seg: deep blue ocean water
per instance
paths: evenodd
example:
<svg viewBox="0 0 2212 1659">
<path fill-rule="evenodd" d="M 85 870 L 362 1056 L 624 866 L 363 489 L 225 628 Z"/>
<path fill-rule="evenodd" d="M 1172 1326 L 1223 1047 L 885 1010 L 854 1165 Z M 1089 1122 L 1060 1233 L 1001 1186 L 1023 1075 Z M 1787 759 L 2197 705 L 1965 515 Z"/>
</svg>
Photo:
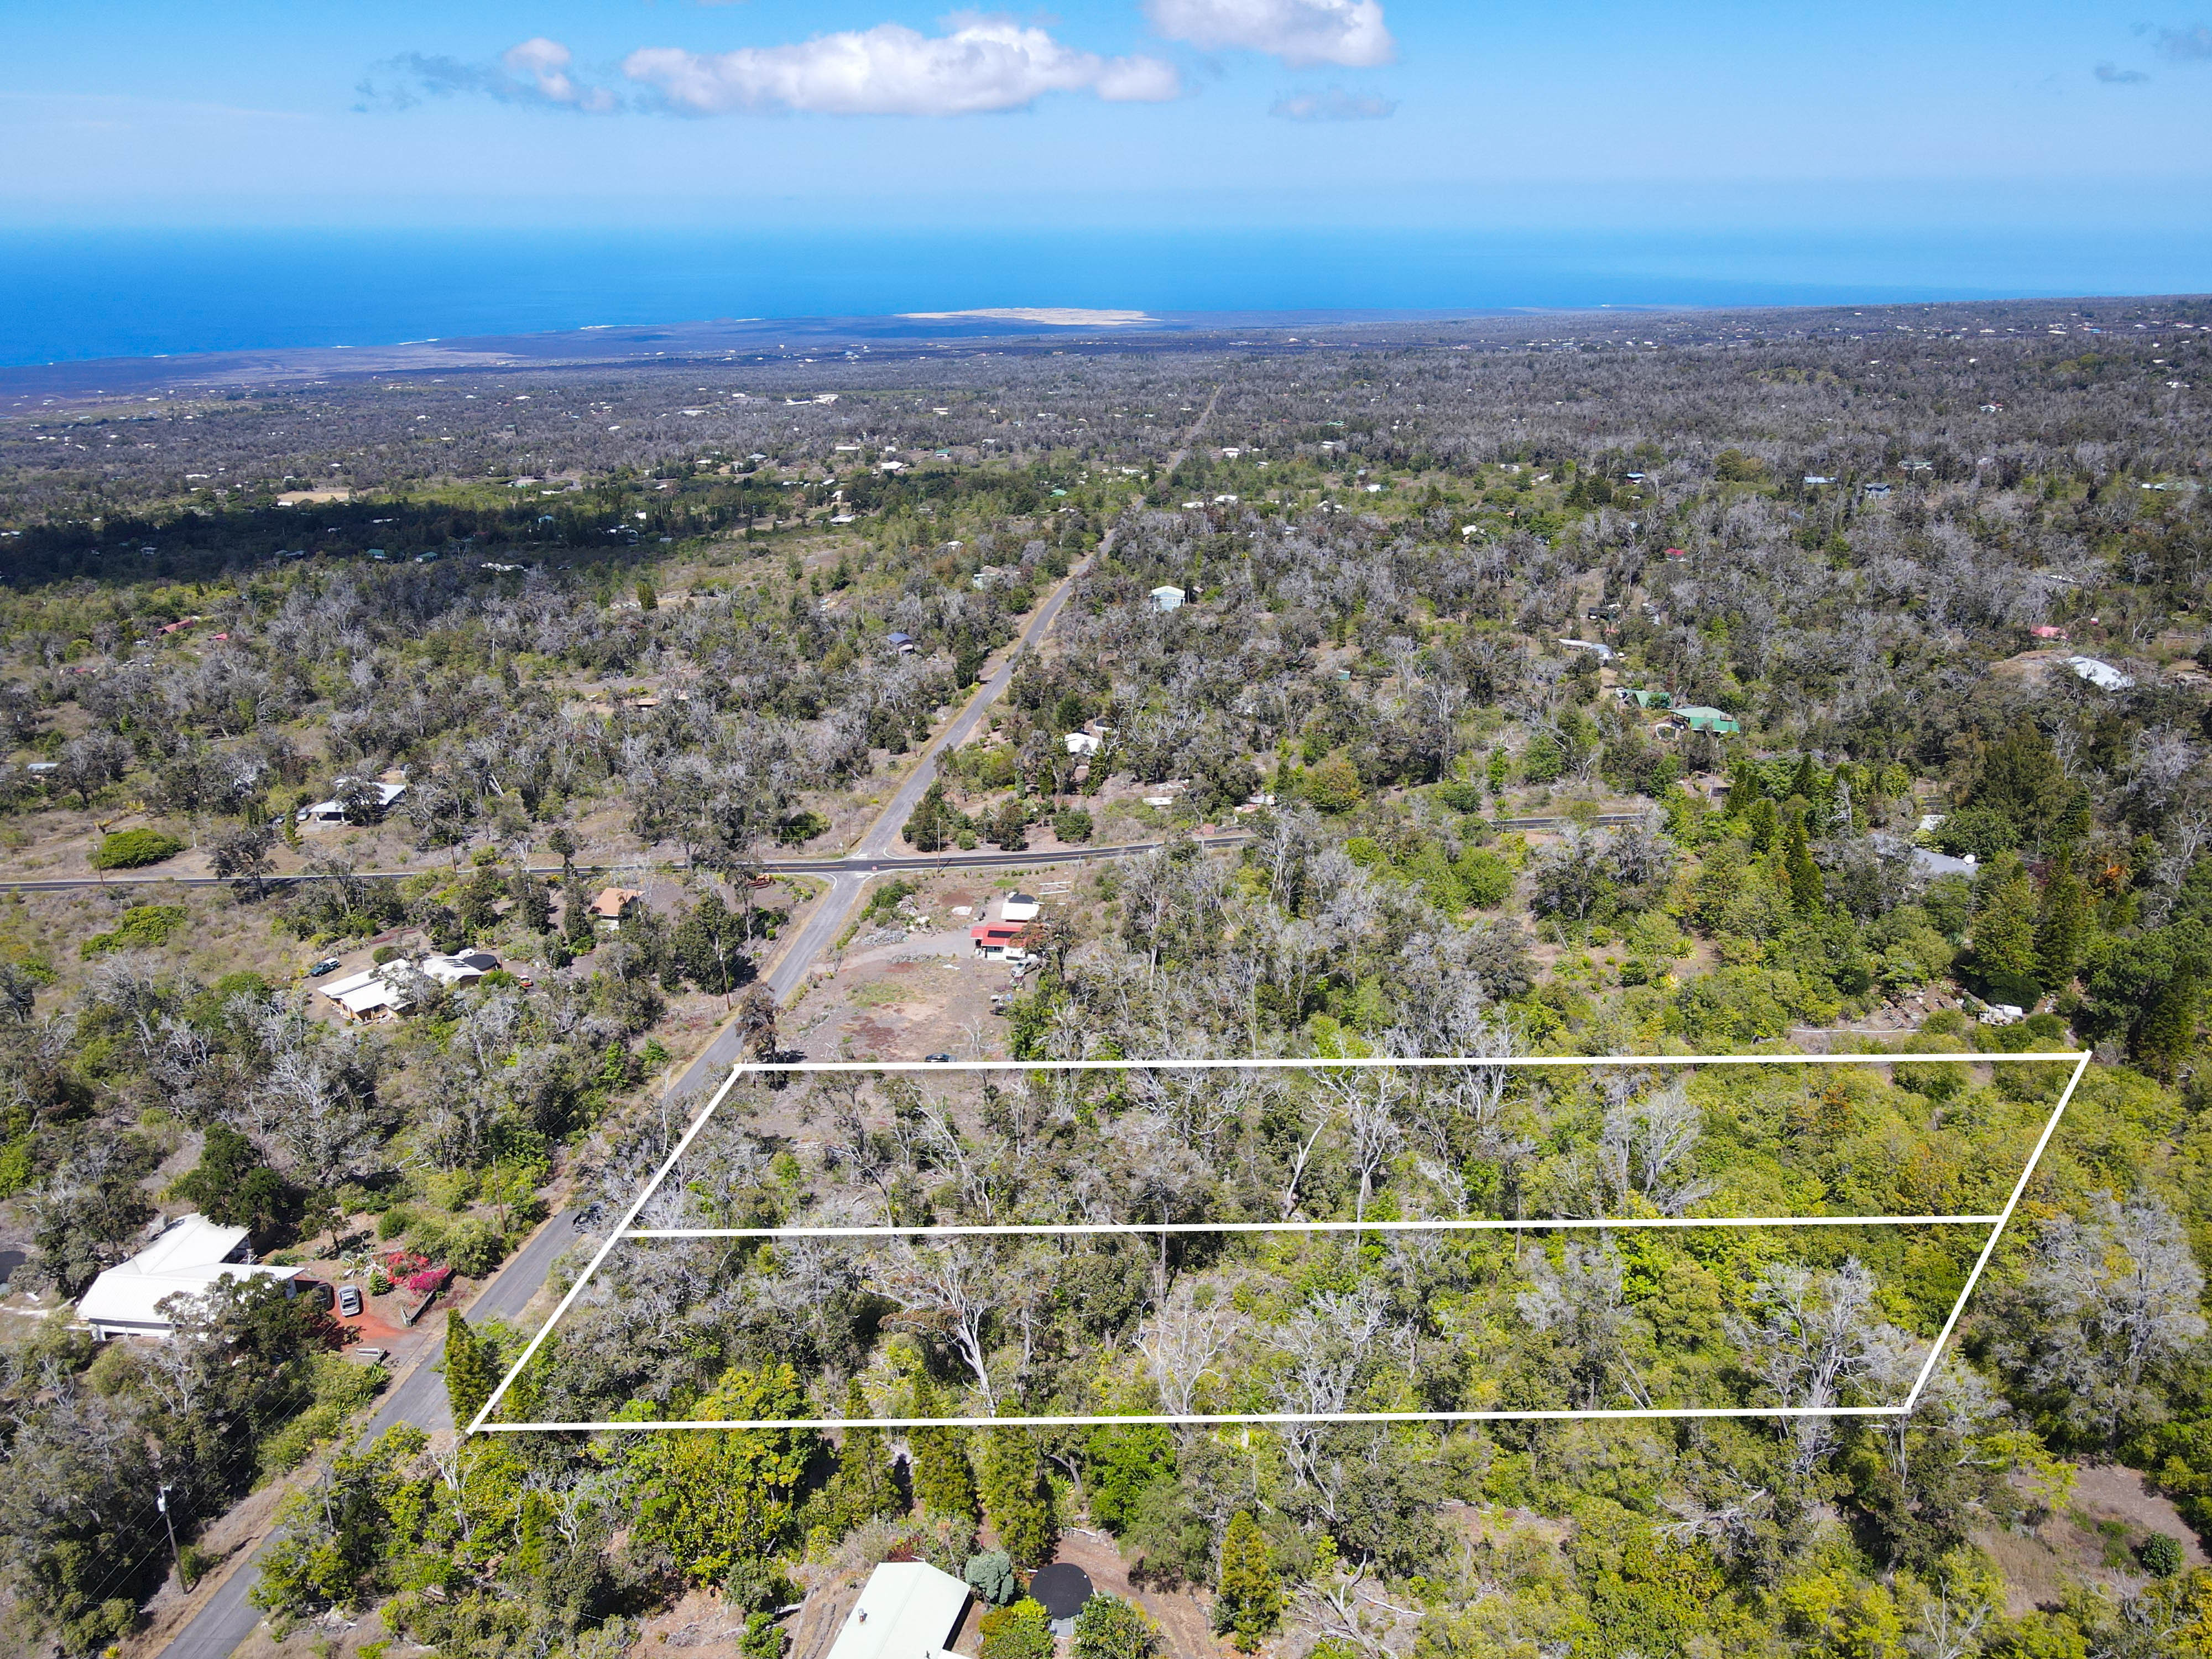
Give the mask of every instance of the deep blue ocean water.
<svg viewBox="0 0 2212 1659">
<path fill-rule="evenodd" d="M 369 345 L 416 339 L 735 317 L 859 317 L 983 307 L 1044 306 L 1244 313 L 1316 309 L 1450 310 L 1815 304 L 2087 294 L 2166 293 L 2212 289 L 2212 234 L 2162 228 L 2136 236 L 1920 233 L 1863 236 L 1794 233 L 1557 234 L 1394 230 L 1208 231 L 508 231 L 0 232 L 0 364 L 284 346 Z"/>
</svg>

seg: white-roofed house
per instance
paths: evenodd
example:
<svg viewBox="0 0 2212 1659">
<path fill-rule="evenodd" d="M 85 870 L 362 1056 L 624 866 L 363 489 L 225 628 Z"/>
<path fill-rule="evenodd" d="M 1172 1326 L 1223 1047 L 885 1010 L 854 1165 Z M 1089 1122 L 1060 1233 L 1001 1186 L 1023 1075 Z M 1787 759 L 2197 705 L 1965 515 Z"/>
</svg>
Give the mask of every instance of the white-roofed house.
<svg viewBox="0 0 2212 1659">
<path fill-rule="evenodd" d="M 325 984 L 320 990 L 349 1019 L 377 1020 L 407 1012 L 414 1004 L 409 981 L 417 975 L 439 985 L 458 988 L 473 984 L 500 966 L 498 959 L 487 951 L 473 951 L 448 955 L 431 954 L 413 963 L 399 958 Z"/>
<path fill-rule="evenodd" d="M 1036 896 L 1019 892 L 1009 893 L 1002 904 L 1001 919 L 1007 922 L 1025 922 L 1036 920 L 1042 913 L 1042 904 Z"/>
<path fill-rule="evenodd" d="M 340 778 L 337 794 L 331 799 L 304 806 L 295 814 L 298 823 L 340 825 L 348 822 L 347 797 L 353 796 L 375 817 L 380 817 L 406 793 L 406 784 Z"/>
<path fill-rule="evenodd" d="M 964 1616 L 970 1592 L 964 1583 L 924 1562 L 886 1562 L 875 1567 L 829 1650 L 826 1659 L 938 1659 L 945 1653 Z"/>
<path fill-rule="evenodd" d="M 197 1212 L 168 1223 L 145 1249 L 127 1261 L 99 1274 L 78 1302 L 78 1316 L 100 1340 L 126 1335 L 167 1337 L 173 1333 L 173 1320 L 161 1304 L 174 1296 L 204 1296 L 225 1278 L 270 1277 L 289 1284 L 301 1269 L 265 1266 L 245 1261 L 249 1229 L 222 1225 Z"/>
<path fill-rule="evenodd" d="M 1156 611 L 1168 611 L 1178 609 L 1184 604 L 1187 598 L 1186 591 L 1172 585 L 1164 585 L 1151 591 L 1149 597 Z"/>
</svg>

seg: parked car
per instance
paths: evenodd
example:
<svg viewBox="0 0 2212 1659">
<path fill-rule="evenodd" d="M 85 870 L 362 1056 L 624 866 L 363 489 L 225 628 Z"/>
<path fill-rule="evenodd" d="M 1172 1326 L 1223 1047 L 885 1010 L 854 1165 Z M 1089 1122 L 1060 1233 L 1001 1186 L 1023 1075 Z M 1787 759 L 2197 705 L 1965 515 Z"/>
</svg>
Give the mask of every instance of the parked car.
<svg viewBox="0 0 2212 1659">
<path fill-rule="evenodd" d="M 337 1312 L 343 1316 L 351 1317 L 360 1316 L 363 1310 L 363 1299 L 359 1287 L 352 1285 L 344 1285 L 337 1288 Z"/>
<path fill-rule="evenodd" d="M 926 1063 L 951 1063 L 952 1056 L 948 1053 L 937 1053 L 925 1056 Z"/>
<path fill-rule="evenodd" d="M 338 957 L 327 957 L 318 962 L 307 970 L 307 977 L 323 976 L 336 970 L 341 965 Z"/>
</svg>

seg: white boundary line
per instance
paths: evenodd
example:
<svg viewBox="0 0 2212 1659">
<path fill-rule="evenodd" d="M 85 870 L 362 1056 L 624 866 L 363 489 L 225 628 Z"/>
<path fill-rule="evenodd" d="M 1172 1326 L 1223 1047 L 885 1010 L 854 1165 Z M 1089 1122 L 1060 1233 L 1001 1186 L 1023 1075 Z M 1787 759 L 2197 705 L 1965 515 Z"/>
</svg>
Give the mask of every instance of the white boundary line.
<svg viewBox="0 0 2212 1659">
<path fill-rule="evenodd" d="M 1727 1227 L 1829 1227 L 1992 1224 L 2002 1221 L 2002 1214 L 1922 1214 L 1888 1216 L 1808 1216 L 1701 1218 L 1580 1218 L 1326 1220 L 1297 1222 L 1029 1224 L 661 1229 L 636 1229 L 620 1235 L 629 1241 L 710 1238 L 805 1238 L 1018 1237 L 1269 1233 L 1602 1231 Z"/>
<path fill-rule="evenodd" d="M 1991 1232 L 1966 1279 L 1957 1301 L 1933 1344 L 1905 1402 L 1908 1410 L 1916 1405 L 1962 1315 L 1965 1307 L 2023 1195 L 2092 1057 L 2089 1052 L 2082 1052 L 2062 1092 L 2056 1106 L 2024 1165 L 1998 1222 Z"/>
<path fill-rule="evenodd" d="M 1109 1060 L 1044 1061 L 737 1063 L 462 1433 L 690 1430 L 1267 1425 L 1305 1422 L 1383 1423 L 1888 1417 L 1911 1413 L 2093 1057 L 2087 1051 L 2007 1054 L 1980 1053 L 1613 1056 L 1440 1057 L 1256 1060 Z M 493 1424 L 490 1414 L 619 1242 L 669 1238 L 942 1237 L 1261 1232 L 1513 1231 L 1601 1229 L 1995 1224 L 1904 1402 L 1867 1407 L 1574 1409 L 1313 1413 L 1276 1413 L 862 1419 L 584 1420 Z M 1996 1216 L 1644 1218 L 1257 1223 L 1104 1224 L 637 1230 L 634 1222 L 741 1077 L 752 1074 L 1205 1069 L 1489 1068 L 1871 1064 L 1901 1061 L 1978 1063 L 2072 1060 L 2076 1062 L 2002 1211 Z"/>
</svg>

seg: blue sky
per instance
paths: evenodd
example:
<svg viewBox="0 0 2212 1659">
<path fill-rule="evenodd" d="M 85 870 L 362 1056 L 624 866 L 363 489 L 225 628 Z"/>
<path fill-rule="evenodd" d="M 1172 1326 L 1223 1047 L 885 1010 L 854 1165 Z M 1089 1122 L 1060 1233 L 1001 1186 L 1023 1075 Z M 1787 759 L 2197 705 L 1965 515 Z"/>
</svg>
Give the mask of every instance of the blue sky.
<svg viewBox="0 0 2212 1659">
<path fill-rule="evenodd" d="M 538 225 L 769 228 L 894 223 L 1661 227 L 1899 226 L 2151 229 L 2164 218 L 2200 233 L 2212 153 L 2212 13 L 2077 3 L 1563 3 L 1508 7 L 1425 0 L 1077 0 L 1049 12 L 959 13 L 893 0 L 750 0 L 712 6 L 680 0 L 310 0 L 192 6 L 107 0 L 5 0 L 9 50 L 0 64 L 0 224 L 27 226 Z"/>
</svg>

